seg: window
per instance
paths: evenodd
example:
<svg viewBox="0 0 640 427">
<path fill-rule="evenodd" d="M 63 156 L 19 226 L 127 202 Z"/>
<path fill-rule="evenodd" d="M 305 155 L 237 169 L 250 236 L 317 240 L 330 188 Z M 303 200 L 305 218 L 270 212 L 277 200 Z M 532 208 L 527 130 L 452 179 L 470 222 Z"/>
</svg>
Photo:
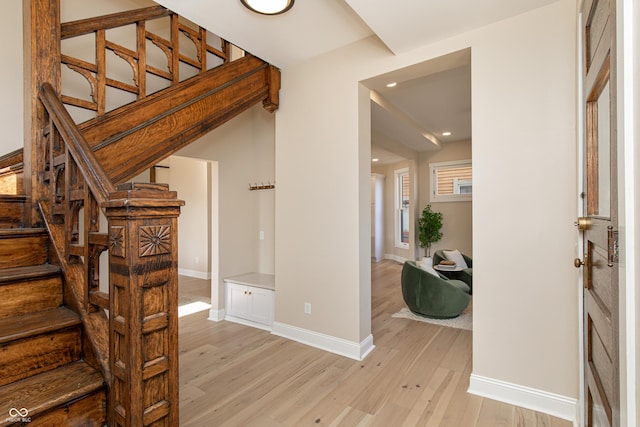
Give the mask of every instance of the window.
<svg viewBox="0 0 640 427">
<path fill-rule="evenodd" d="M 431 177 L 430 188 L 430 202 L 472 201 L 472 169 L 471 160 L 461 160 L 460 161 L 433 163 L 429 164 Z"/>
<path fill-rule="evenodd" d="M 408 168 L 394 171 L 395 177 L 395 243 L 398 248 L 409 249 L 410 217 L 409 205 L 410 201 L 409 197 L 410 191 Z"/>
</svg>

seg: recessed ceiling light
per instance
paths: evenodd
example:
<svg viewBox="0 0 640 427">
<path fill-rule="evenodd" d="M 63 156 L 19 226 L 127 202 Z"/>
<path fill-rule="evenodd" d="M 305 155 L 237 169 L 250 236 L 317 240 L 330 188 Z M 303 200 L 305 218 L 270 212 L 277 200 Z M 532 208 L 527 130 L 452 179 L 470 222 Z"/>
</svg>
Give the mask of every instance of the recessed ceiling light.
<svg viewBox="0 0 640 427">
<path fill-rule="evenodd" d="M 380 160 L 377 158 L 372 158 L 372 162 L 377 162 Z"/>
<path fill-rule="evenodd" d="M 450 136 L 451 134 L 451 132 L 447 131 L 445 132 L 444 133 L 443 131 L 442 136 Z"/>
<path fill-rule="evenodd" d="M 265 15 L 275 15 L 283 13 L 290 9 L 293 5 L 295 0 L 240 0 L 243 5 L 249 9 L 255 12 Z"/>
<path fill-rule="evenodd" d="M 395 87 L 397 84 L 397 82 L 390 82 L 392 83 L 388 83 L 386 86 L 389 88 Z"/>
</svg>

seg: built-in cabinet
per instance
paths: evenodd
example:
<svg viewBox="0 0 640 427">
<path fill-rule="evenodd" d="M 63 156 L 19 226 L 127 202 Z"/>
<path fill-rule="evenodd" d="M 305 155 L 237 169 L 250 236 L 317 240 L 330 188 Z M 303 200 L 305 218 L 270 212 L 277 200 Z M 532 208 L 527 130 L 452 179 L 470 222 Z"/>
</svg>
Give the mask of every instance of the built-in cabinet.
<svg viewBox="0 0 640 427">
<path fill-rule="evenodd" d="M 258 273 L 250 273 L 241 275 L 224 278 L 226 295 L 226 311 L 225 320 L 232 321 L 250 326 L 257 327 L 262 329 L 271 330 L 274 317 L 275 283 L 275 279 L 274 275 Z"/>
</svg>

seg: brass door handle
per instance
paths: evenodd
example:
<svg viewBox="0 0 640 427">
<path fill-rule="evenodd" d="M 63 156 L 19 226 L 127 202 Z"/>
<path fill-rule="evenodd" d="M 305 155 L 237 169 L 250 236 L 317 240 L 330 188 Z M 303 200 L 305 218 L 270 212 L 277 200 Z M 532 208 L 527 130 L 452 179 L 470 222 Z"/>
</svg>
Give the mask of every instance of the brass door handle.
<svg viewBox="0 0 640 427">
<path fill-rule="evenodd" d="M 584 265 L 585 265 L 584 261 L 578 258 L 575 258 L 574 262 L 574 266 L 577 268 L 579 268 Z"/>
<path fill-rule="evenodd" d="M 591 225 L 591 220 L 587 217 L 579 217 L 574 223 L 574 224 L 580 231 L 584 231 L 589 229 Z"/>
</svg>

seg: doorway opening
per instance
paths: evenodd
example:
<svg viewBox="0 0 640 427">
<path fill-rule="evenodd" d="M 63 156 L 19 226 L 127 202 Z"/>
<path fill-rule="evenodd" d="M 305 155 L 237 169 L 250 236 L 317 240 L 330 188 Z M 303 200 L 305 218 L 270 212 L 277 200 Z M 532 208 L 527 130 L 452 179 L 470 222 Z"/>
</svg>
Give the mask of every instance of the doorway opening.
<svg viewBox="0 0 640 427">
<path fill-rule="evenodd" d="M 432 210 L 443 214 L 442 239 L 431 246 L 431 255 L 437 249 L 456 249 L 469 257 L 473 257 L 472 205 L 471 72 L 471 49 L 464 49 L 438 58 L 371 78 L 361 83 L 370 90 L 371 230 L 371 263 L 389 260 L 400 263 L 410 260 L 422 261 L 426 256 L 425 248 L 420 246 L 417 223 L 423 209 L 430 205 Z M 444 194 L 446 185 L 436 186 L 438 190 L 434 195 L 435 176 L 443 182 L 451 180 L 452 195 Z M 456 171 L 464 169 L 464 176 L 445 176 L 449 169 Z M 452 169 L 444 165 L 463 163 L 465 168 Z M 433 175 L 433 167 L 441 168 L 442 175 Z"/>
</svg>

